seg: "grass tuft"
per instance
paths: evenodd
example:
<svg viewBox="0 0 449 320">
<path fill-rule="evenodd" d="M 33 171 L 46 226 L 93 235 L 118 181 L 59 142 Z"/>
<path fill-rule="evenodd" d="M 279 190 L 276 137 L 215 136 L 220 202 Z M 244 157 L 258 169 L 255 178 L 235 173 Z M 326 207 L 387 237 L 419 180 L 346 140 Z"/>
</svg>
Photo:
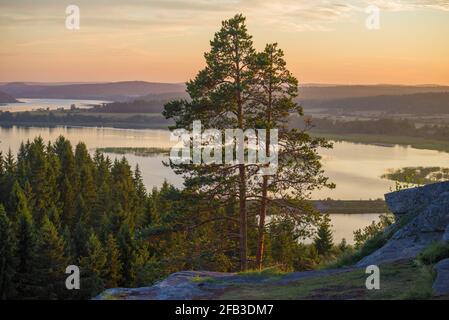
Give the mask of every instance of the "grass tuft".
<svg viewBox="0 0 449 320">
<path fill-rule="evenodd" d="M 444 259 L 449 258 L 449 242 L 435 242 L 418 255 L 417 260 L 423 264 L 426 265 L 431 265 L 436 263 Z"/>
</svg>

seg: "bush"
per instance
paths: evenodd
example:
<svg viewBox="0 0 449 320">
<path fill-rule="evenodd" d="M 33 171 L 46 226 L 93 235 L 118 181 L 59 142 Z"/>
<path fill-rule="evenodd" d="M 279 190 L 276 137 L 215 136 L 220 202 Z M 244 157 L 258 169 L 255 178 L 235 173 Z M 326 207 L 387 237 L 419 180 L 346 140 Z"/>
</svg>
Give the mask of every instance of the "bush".
<svg viewBox="0 0 449 320">
<path fill-rule="evenodd" d="M 380 215 L 380 221 L 376 223 L 374 221 L 368 226 L 362 229 L 357 229 L 359 230 L 354 231 L 354 235 L 355 247 L 358 248 L 362 247 L 367 241 L 378 236 L 378 234 L 382 233 L 384 229 L 394 223 L 394 217 L 390 215 Z"/>
<path fill-rule="evenodd" d="M 325 267 L 327 268 L 337 268 L 354 265 L 356 263 L 366 256 L 367 256 L 375 251 L 385 245 L 388 239 L 383 233 L 379 232 L 366 241 L 361 247 L 354 251 L 350 250 L 348 253 L 344 254 L 338 259 L 334 262 Z"/>
<path fill-rule="evenodd" d="M 417 257 L 418 261 L 426 265 L 434 264 L 441 260 L 446 259 L 444 258 L 449 258 L 449 242 L 436 242 L 428 247 L 422 252 Z"/>
</svg>

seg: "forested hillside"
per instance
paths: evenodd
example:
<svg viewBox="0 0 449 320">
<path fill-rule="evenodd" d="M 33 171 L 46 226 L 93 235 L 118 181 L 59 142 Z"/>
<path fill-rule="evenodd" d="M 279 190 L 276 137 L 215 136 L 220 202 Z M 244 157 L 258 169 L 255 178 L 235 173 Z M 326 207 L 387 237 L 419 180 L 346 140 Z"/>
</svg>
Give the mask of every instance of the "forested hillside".
<svg viewBox="0 0 449 320">
<path fill-rule="evenodd" d="M 15 98 L 10 95 L 0 91 L 0 103 L 13 103 L 18 102 Z"/>
<path fill-rule="evenodd" d="M 449 114 L 449 92 L 432 92 L 430 93 L 419 93 L 404 95 L 384 95 L 364 97 L 353 97 L 333 99 L 324 100 L 320 99 L 303 101 L 304 107 L 323 108 L 331 110 L 337 109 L 344 112 L 365 111 L 377 111 L 391 113 L 414 114 Z"/>
<path fill-rule="evenodd" d="M 226 204 L 212 200 L 204 201 L 188 191 L 182 191 L 166 184 L 147 193 L 143 184 L 139 168 L 132 169 L 125 158 L 113 161 L 98 152 L 91 157 L 85 144 L 80 143 L 73 149 L 70 142 L 61 136 L 56 142 L 47 144 L 40 138 L 22 144 L 17 156 L 9 153 L 0 157 L 0 298 L 43 299 L 63 298 L 67 299 L 90 298 L 106 288 L 122 286 L 129 287 L 148 285 L 170 273 L 182 270 L 199 270 L 234 271 L 239 269 L 238 230 L 238 200 L 231 197 Z M 341 249 L 331 247 L 320 253 L 314 245 L 303 245 L 297 242 L 311 231 L 306 227 L 298 231 L 294 219 L 278 219 L 268 227 L 265 242 L 265 261 L 267 265 L 276 265 L 283 270 L 307 270 L 316 266 L 332 249 L 335 255 Z M 64 283 L 67 276 L 64 271 L 68 265 L 78 265 L 81 271 L 81 290 L 67 291 Z M 254 257 L 257 247 L 257 223 L 255 215 L 248 219 L 249 256 Z M 310 217 L 304 217 L 304 227 L 314 220 Z"/>
</svg>

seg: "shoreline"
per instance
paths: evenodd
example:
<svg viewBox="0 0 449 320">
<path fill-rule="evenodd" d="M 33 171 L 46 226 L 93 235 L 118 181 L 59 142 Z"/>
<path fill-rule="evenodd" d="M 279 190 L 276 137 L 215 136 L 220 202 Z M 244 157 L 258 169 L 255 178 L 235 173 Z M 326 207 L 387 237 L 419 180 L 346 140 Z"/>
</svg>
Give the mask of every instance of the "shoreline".
<svg viewBox="0 0 449 320">
<path fill-rule="evenodd" d="M 431 150 L 449 153 L 449 141 L 425 139 L 416 137 L 402 136 L 373 135 L 367 134 L 343 134 L 313 131 L 309 133 L 314 137 L 323 138 L 337 142 L 343 141 L 347 142 L 384 147 L 392 147 L 396 146 L 409 147 L 416 149 L 427 150 Z M 157 122 L 141 123 L 121 121 L 117 121 L 113 116 L 105 121 L 82 121 L 75 123 L 69 123 L 62 121 L 58 122 L 40 121 L 7 121 L 0 121 L 0 127 L 9 128 L 14 126 L 27 128 L 34 127 L 47 127 L 51 128 L 58 127 L 76 127 L 99 128 L 122 129 L 144 130 L 146 129 L 169 130 L 170 123 Z M 149 119 L 153 115 L 155 114 L 148 114 Z M 130 117 L 135 117 L 135 114 L 130 114 Z"/>
</svg>

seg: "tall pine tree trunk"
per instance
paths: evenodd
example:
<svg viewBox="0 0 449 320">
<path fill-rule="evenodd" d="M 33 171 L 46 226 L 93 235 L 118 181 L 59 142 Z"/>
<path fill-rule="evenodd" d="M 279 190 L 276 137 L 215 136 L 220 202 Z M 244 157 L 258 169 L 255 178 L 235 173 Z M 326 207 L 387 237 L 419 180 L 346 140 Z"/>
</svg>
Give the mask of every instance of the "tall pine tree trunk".
<svg viewBox="0 0 449 320">
<path fill-rule="evenodd" d="M 240 238 L 239 248 L 240 254 L 240 270 L 243 271 L 247 270 L 247 223 L 246 200 L 246 191 L 247 187 L 246 174 L 246 168 L 243 158 L 243 163 L 240 163 L 238 167 L 239 173 L 239 210 Z M 238 44 L 235 47 L 235 54 L 236 58 L 235 62 L 236 88 L 237 112 L 238 129 L 244 130 L 244 120 L 242 96 L 240 57 L 240 52 Z"/>
<path fill-rule="evenodd" d="M 265 231 L 265 223 L 267 208 L 267 197 L 268 177 L 263 175 L 262 192 L 262 196 L 259 217 L 258 240 L 258 244 L 256 258 L 256 265 L 259 270 L 261 270 L 263 266 L 263 259 Z"/>
<path fill-rule="evenodd" d="M 261 270 L 263 266 L 264 241 L 265 235 L 265 222 L 267 210 L 268 192 L 268 176 L 264 174 L 262 185 L 262 194 L 260 210 L 259 217 L 258 240 L 258 244 L 256 256 L 256 266 Z M 270 155 L 270 145 L 271 141 L 270 137 L 272 104 L 272 84 L 270 80 L 268 90 L 267 119 L 267 128 L 265 142 L 265 152 L 267 157 L 271 156 Z M 273 60 L 272 54 L 270 55 L 271 61 Z M 272 62 L 271 65 L 272 68 Z"/>
<path fill-rule="evenodd" d="M 246 180 L 245 165 L 240 163 L 239 168 L 239 186 L 240 200 L 239 204 L 240 226 L 240 267 L 241 271 L 247 270 L 247 225 L 246 202 Z"/>
</svg>

